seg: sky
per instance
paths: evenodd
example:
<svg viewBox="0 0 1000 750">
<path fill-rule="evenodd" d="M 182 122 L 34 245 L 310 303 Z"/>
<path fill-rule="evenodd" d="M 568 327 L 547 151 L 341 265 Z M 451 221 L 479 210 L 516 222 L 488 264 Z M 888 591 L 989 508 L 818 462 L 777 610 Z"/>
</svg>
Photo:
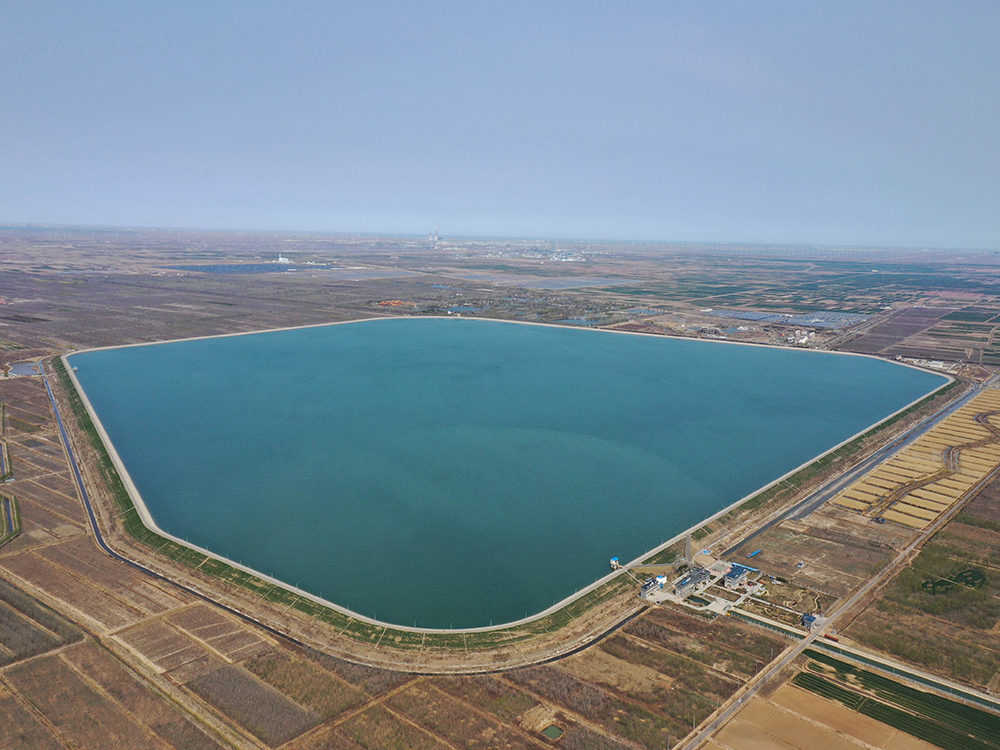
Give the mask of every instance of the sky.
<svg viewBox="0 0 1000 750">
<path fill-rule="evenodd" d="M 441 235 L 992 248 L 1000 245 L 1000 2 L 669 2 L 337 2 L 60 2 L 5 0 L 0 5 L 0 222 L 308 231 L 422 235 L 439 225 Z"/>
</svg>

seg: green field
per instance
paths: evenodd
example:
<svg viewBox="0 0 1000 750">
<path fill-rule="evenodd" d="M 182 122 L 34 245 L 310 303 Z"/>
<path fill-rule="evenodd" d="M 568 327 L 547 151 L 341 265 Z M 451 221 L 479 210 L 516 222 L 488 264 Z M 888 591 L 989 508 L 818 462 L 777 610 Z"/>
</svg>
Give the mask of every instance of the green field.
<svg viewBox="0 0 1000 750">
<path fill-rule="evenodd" d="M 21 520 L 17 497 L 5 495 L 0 495 L 0 547 L 9 542 L 17 536 L 21 529 Z M 8 523 L 8 514 L 10 517 L 10 523 Z"/>
<path fill-rule="evenodd" d="M 826 677 L 804 671 L 793 678 L 793 684 L 838 702 L 852 709 L 947 750 L 988 750 L 1000 748 L 1000 717 L 976 707 L 908 686 L 880 674 L 853 665 L 816 650 L 808 649 L 803 653 L 815 663 L 808 665 L 815 671 L 826 671 Z"/>
</svg>

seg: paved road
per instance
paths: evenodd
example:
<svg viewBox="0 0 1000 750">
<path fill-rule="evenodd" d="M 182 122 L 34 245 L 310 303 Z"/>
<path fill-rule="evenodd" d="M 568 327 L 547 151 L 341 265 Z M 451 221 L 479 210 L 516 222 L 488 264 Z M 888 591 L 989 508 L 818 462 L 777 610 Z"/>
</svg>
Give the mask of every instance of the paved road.
<svg viewBox="0 0 1000 750">
<path fill-rule="evenodd" d="M 88 515 L 95 538 L 101 549 L 115 559 L 158 580 L 168 583 L 199 599 L 210 603 L 245 621 L 253 624 L 300 647 L 306 647 L 304 643 L 241 612 L 206 596 L 194 589 L 160 574 L 115 552 L 106 542 L 102 535 L 66 430 L 47 375 L 42 367 L 42 360 L 38 360 L 38 367 L 47 391 L 76 484 Z"/>
<path fill-rule="evenodd" d="M 805 638 L 745 685 L 739 698 L 728 706 L 717 718 L 684 746 L 685 749 L 694 749 L 705 741 L 722 726 L 763 686 L 775 677 L 798 657 L 820 636 L 824 628 L 814 630 Z M 830 615 L 827 626 L 856 603 L 891 572 L 895 574 L 898 563 L 925 537 L 922 535 L 897 557 L 895 562 L 866 583 L 862 588 Z"/>
<path fill-rule="evenodd" d="M 936 413 L 926 418 L 891 443 L 878 450 L 847 471 L 839 475 L 785 512 L 721 553 L 720 557 L 729 557 L 751 543 L 756 538 L 785 520 L 801 520 L 807 516 L 861 476 L 878 464 L 914 441 L 936 424 L 962 406 L 978 393 L 985 384 Z"/>
<path fill-rule="evenodd" d="M 812 496 L 804 503 L 796 507 L 790 518 L 795 521 L 804 518 L 846 486 L 881 462 L 912 443 L 934 426 L 966 404 L 993 380 L 993 378 L 935 414 L 928 417 L 888 445 L 877 451 L 871 456 Z"/>
<path fill-rule="evenodd" d="M 848 611 L 874 588 L 898 573 L 903 566 L 908 563 L 913 553 L 928 539 L 939 531 L 958 511 L 963 503 L 957 503 L 944 513 L 895 557 L 893 561 L 865 584 L 853 595 L 831 612 L 825 625 L 813 631 L 778 660 L 772 663 L 733 696 L 740 696 L 705 728 L 683 746 L 684 750 L 692 750 L 703 743 L 732 717 L 761 687 L 774 678 L 820 636 L 831 627 L 838 618 Z M 999 470 L 995 470 L 970 489 L 966 496 L 972 496 L 993 479 Z"/>
</svg>

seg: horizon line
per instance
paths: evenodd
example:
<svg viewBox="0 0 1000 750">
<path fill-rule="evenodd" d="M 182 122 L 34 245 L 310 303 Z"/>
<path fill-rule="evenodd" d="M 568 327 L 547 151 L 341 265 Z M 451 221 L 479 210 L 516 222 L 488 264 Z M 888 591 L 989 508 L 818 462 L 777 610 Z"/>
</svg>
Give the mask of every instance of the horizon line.
<svg viewBox="0 0 1000 750">
<path fill-rule="evenodd" d="M 555 236 L 454 234 L 436 241 L 473 241 L 560 242 L 578 244 L 595 244 L 693 246 L 775 249 L 792 249 L 897 250 L 920 252 L 955 252 L 1000 253 L 1000 250 L 983 247 L 955 247 L 916 245 L 886 245 L 833 243 L 791 242 L 686 240 L 601 238 Z M 338 231 L 334 230 L 223 228 L 137 225 L 91 224 L 69 224 L 30 222 L 0 222 L 0 231 L 14 229 L 75 231 L 161 232 L 275 235 L 291 235 L 318 236 L 348 238 L 428 240 L 423 233 Z"/>
</svg>

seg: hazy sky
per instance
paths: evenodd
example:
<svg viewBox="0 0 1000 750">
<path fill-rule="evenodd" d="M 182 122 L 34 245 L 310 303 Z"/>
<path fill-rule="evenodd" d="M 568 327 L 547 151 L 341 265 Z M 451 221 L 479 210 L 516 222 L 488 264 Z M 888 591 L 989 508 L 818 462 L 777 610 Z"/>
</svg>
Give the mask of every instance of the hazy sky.
<svg viewBox="0 0 1000 750">
<path fill-rule="evenodd" d="M 0 5 L 0 221 L 423 234 L 438 223 L 443 236 L 460 234 L 1000 248 L 1000 2 L 978 2 L 560 2 L 186 2 L 59 2 L 4 0 Z"/>
</svg>

